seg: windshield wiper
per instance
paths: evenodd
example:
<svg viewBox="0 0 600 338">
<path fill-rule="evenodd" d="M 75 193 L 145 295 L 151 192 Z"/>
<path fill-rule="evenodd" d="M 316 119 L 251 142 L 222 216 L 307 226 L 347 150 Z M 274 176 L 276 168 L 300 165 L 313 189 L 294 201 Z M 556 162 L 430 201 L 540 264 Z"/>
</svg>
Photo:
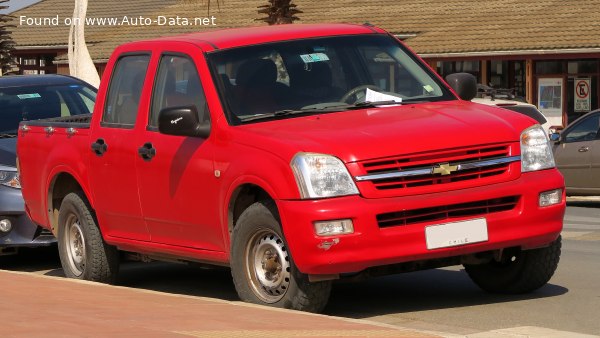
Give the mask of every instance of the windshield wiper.
<svg viewBox="0 0 600 338">
<path fill-rule="evenodd" d="M 333 112 L 337 108 L 331 107 L 327 107 L 323 108 L 314 108 L 298 109 L 296 110 L 292 109 L 288 109 L 276 111 L 272 113 L 267 113 L 249 116 L 248 117 L 240 118 L 242 122 L 246 122 L 264 119 L 281 117 L 302 114 L 308 114 L 324 112 Z"/>
<path fill-rule="evenodd" d="M 328 113 L 351 109 L 358 109 L 391 105 L 400 105 L 403 103 L 392 100 L 388 100 L 384 101 L 376 101 L 372 102 L 366 101 L 353 104 L 338 104 L 322 107 L 306 108 L 297 110 L 291 109 L 280 110 L 272 113 L 261 114 L 240 118 L 242 122 L 247 122 L 264 119 L 302 114 L 323 113 Z"/>
<path fill-rule="evenodd" d="M 11 138 L 13 138 L 17 137 L 17 134 L 0 134 L 0 139 Z"/>
<path fill-rule="evenodd" d="M 382 101 L 365 101 L 352 104 L 349 105 L 344 108 L 350 109 L 357 108 L 357 109 L 364 108 L 372 108 L 381 106 L 392 105 L 402 105 L 402 102 L 398 102 L 394 100 L 386 100 Z"/>
</svg>

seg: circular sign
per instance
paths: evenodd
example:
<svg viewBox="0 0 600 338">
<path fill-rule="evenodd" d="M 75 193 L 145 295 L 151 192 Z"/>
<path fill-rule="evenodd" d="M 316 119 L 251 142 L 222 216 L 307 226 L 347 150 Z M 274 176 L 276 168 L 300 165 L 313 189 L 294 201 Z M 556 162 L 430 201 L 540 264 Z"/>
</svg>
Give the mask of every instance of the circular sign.
<svg viewBox="0 0 600 338">
<path fill-rule="evenodd" d="M 578 98 L 583 99 L 587 99 L 589 95 L 590 90 L 588 82 L 586 80 L 582 80 L 577 82 L 575 86 L 576 90 L 575 91 Z"/>
</svg>

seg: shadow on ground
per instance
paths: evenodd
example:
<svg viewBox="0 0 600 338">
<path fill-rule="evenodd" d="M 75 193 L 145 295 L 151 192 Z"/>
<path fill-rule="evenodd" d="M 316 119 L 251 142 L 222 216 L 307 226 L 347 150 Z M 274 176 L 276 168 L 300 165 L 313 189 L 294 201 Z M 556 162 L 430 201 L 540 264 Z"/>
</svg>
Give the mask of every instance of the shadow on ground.
<svg viewBox="0 0 600 338">
<path fill-rule="evenodd" d="M 478 305 L 518 301 L 558 296 L 567 293 L 568 289 L 557 285 L 549 284 L 533 293 L 524 295 L 494 295 L 482 291 L 472 283 L 464 271 L 456 269 L 437 269 L 369 279 L 361 282 L 335 282 L 329 303 L 325 310 L 325 314 L 359 319 L 395 313 L 474 306 Z M 238 300 L 229 269 L 223 268 L 205 269 L 197 266 L 171 263 L 154 262 L 150 263 L 125 262 L 121 266 L 117 285 L 121 286 L 170 293 L 219 299 L 233 301 Z M 0 269 L 29 272 L 59 277 L 64 277 L 55 247 L 25 251 L 16 256 L 0 257 Z"/>
<path fill-rule="evenodd" d="M 567 200 L 567 206 L 570 207 L 594 208 L 600 208 L 600 200 L 577 200 L 575 201 L 571 200 Z"/>
<path fill-rule="evenodd" d="M 465 272 L 461 270 L 437 269 L 376 278 L 359 283 L 339 283 L 335 285 L 328 306 L 325 310 L 326 314 L 360 319 L 370 317 L 387 314 L 474 306 L 488 304 L 510 302 L 558 296 L 567 293 L 568 289 L 557 285 L 549 284 L 530 294 L 518 295 L 499 295 L 486 293 L 473 284 Z"/>
</svg>

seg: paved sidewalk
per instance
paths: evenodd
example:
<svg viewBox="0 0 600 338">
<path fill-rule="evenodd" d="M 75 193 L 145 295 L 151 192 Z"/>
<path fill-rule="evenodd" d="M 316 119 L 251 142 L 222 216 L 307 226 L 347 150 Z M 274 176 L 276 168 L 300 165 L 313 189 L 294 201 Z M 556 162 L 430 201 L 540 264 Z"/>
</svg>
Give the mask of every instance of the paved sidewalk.
<svg viewBox="0 0 600 338">
<path fill-rule="evenodd" d="M 67 279 L 0 270 L 0 303 L 1 337 L 187 337 L 385 337 L 432 337 L 431 334 L 369 322 L 296 312 L 215 299 L 170 294 Z"/>
</svg>

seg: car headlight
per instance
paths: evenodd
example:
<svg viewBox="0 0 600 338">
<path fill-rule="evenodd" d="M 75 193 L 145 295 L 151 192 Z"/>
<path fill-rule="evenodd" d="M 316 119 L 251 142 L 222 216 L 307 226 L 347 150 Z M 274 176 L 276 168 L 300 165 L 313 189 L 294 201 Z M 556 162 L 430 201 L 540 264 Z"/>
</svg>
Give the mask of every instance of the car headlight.
<svg viewBox="0 0 600 338">
<path fill-rule="evenodd" d="M 291 166 L 295 176 L 302 199 L 315 198 L 321 198 L 341 196 L 358 194 L 358 190 L 354 182 L 347 169 L 340 159 L 329 155 L 310 153 L 299 153 L 291 160 Z"/>
<path fill-rule="evenodd" d="M 520 138 L 521 156 L 521 164 L 522 172 L 527 172 L 551 168 L 555 167 L 555 162 L 549 142 L 545 132 L 540 125 L 535 125 L 523 131 Z"/>
<path fill-rule="evenodd" d="M 8 171 L 0 170 L 0 184 L 13 188 L 20 189 L 21 187 L 19 179 L 19 175 L 17 171 Z"/>
</svg>

